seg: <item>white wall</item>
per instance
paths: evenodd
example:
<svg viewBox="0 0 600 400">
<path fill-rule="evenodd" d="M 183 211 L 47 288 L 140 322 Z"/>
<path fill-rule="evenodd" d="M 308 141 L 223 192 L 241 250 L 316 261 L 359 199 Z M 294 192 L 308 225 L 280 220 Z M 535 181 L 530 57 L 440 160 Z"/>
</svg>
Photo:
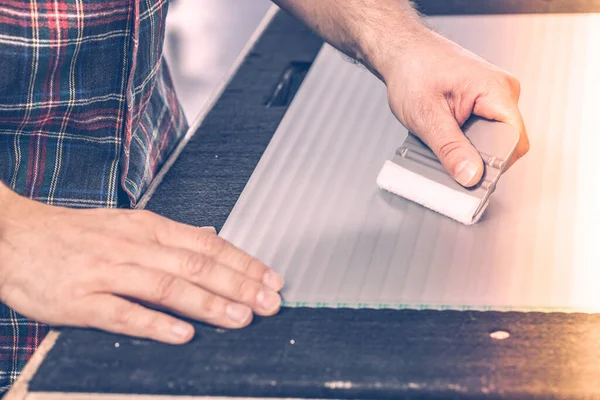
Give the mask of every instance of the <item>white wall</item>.
<svg viewBox="0 0 600 400">
<path fill-rule="evenodd" d="M 272 3 L 268 0 L 172 0 L 167 21 L 167 34 L 165 46 L 165 55 L 170 65 L 178 94 L 188 119 L 191 123 L 223 77 L 229 69 Z"/>
</svg>

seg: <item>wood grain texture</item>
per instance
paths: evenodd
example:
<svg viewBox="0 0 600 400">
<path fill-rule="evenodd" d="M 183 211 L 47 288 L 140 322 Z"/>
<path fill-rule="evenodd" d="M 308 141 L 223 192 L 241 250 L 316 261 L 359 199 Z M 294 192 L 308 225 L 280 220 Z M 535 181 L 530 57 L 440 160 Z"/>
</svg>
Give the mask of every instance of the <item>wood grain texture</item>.
<svg viewBox="0 0 600 400">
<path fill-rule="evenodd" d="M 600 12 L 600 0 L 415 0 L 416 5 L 421 12 L 428 15 L 466 15 L 489 14 L 518 14 L 541 13 L 581 13 Z"/>
<path fill-rule="evenodd" d="M 276 318 L 257 318 L 251 326 L 242 330 L 222 330 L 196 323 L 197 336 L 186 346 L 174 346 L 99 332 L 75 329 L 65 329 L 30 384 L 31 392 L 95 393 L 175 396 L 336 398 L 340 399 L 363 398 L 377 399 L 390 398 L 460 398 L 499 397 L 511 399 L 594 398 L 600 395 L 600 315 L 526 313 L 325 309 L 284 309 Z M 497 340 L 490 336 L 498 330 L 509 332 L 509 339 Z"/>
</svg>

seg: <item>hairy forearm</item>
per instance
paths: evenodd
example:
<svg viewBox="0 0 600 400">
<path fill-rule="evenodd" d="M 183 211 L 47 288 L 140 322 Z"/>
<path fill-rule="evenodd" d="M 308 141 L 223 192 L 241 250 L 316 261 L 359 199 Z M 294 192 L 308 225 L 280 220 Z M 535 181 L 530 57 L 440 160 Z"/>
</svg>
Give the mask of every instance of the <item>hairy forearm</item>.
<svg viewBox="0 0 600 400">
<path fill-rule="evenodd" d="M 409 0 L 273 0 L 276 4 L 298 18 L 332 45 L 347 55 L 360 62 L 380 78 L 384 80 L 389 70 L 393 68 L 392 63 L 407 46 L 426 34 L 427 30 L 421 21 L 419 15 Z"/>
</svg>

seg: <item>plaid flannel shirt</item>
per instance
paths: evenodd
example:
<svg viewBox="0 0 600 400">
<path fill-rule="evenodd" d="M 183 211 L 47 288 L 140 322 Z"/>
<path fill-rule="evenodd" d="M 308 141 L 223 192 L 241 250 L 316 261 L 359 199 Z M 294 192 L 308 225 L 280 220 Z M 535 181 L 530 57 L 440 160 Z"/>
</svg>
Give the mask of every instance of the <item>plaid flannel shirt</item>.
<svg viewBox="0 0 600 400">
<path fill-rule="evenodd" d="M 121 205 L 134 206 L 146 189 L 165 159 L 174 148 L 187 129 L 184 115 L 178 103 L 162 53 L 168 0 L 3 0 L 0 4 L 0 179 L 18 193 L 44 203 L 72 207 L 117 207 Z M 4 392 L 14 381 L 49 329 L 45 326 L 29 320 L 0 303 L 0 393 Z"/>
</svg>

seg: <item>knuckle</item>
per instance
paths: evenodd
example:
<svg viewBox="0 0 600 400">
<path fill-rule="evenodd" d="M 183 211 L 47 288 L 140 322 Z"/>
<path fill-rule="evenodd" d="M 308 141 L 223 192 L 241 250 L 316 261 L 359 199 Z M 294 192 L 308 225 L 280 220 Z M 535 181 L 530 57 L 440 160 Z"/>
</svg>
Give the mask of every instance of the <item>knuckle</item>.
<svg viewBox="0 0 600 400">
<path fill-rule="evenodd" d="M 158 280 L 154 293 L 155 300 L 160 304 L 163 304 L 173 297 L 176 287 L 178 280 L 175 276 L 168 274 L 163 274 Z"/>
<path fill-rule="evenodd" d="M 205 319 L 211 320 L 215 320 L 223 316 L 224 312 L 224 305 L 223 308 L 220 304 L 219 298 L 212 294 L 207 296 L 203 300 L 200 305 L 200 311 L 202 315 Z"/>
<path fill-rule="evenodd" d="M 190 254 L 183 259 L 181 266 L 181 270 L 185 276 L 190 276 L 211 275 L 216 265 L 216 263 L 211 259 L 207 257 L 197 254 Z"/>
<path fill-rule="evenodd" d="M 137 223 L 142 223 L 147 224 L 153 221 L 154 214 L 151 212 L 147 210 L 132 210 L 129 214 L 129 218 L 132 222 Z"/>
<path fill-rule="evenodd" d="M 151 332 L 157 330 L 158 321 L 158 317 L 150 313 L 144 312 L 146 313 L 141 313 L 137 315 L 135 319 L 130 321 L 130 325 L 135 328 L 142 332 Z"/>
<path fill-rule="evenodd" d="M 251 277 L 262 278 L 268 268 L 260 261 L 254 258 L 249 256 L 249 258 L 242 268 L 241 272 L 247 276 Z"/>
<path fill-rule="evenodd" d="M 107 323 L 111 326 L 117 328 L 122 328 L 129 325 L 134 321 L 135 307 L 133 304 L 126 304 L 114 308 L 113 310 L 108 313 L 107 319 Z"/>
<path fill-rule="evenodd" d="M 93 292 L 94 287 L 100 287 L 105 282 L 75 282 L 70 284 L 63 284 L 59 291 L 64 294 L 67 299 L 73 299 L 75 300 L 83 298 L 88 294 Z"/>
<path fill-rule="evenodd" d="M 506 72 L 501 75 L 501 83 L 508 88 L 511 93 L 516 96 L 520 95 L 521 87 L 520 81 L 514 76 L 511 74 L 507 72 Z"/>
<path fill-rule="evenodd" d="M 240 279 L 235 285 L 233 295 L 234 300 L 239 301 L 246 303 L 250 303 L 255 301 L 257 295 L 260 289 L 256 283 L 248 279 Z"/>
<path fill-rule="evenodd" d="M 255 261 L 252 257 L 248 256 L 246 257 L 241 257 L 239 264 L 239 271 L 244 274 L 247 275 L 255 269 L 254 265 Z"/>
<path fill-rule="evenodd" d="M 512 86 L 514 90 L 518 93 L 520 93 L 521 89 L 521 85 L 520 81 L 516 78 L 513 78 L 512 81 Z"/>
<path fill-rule="evenodd" d="M 451 158 L 454 154 L 458 153 L 459 149 L 462 147 L 462 143 L 458 141 L 454 140 L 450 140 L 446 141 L 440 145 L 438 151 L 440 158 L 445 159 Z"/>
<path fill-rule="evenodd" d="M 133 212 L 137 213 L 141 218 L 150 218 L 154 215 L 151 211 L 143 209 L 141 210 L 137 210 Z"/>
<path fill-rule="evenodd" d="M 208 254 L 218 255 L 224 252 L 227 246 L 225 240 L 216 235 L 201 233 L 196 238 L 197 247 Z"/>
</svg>

